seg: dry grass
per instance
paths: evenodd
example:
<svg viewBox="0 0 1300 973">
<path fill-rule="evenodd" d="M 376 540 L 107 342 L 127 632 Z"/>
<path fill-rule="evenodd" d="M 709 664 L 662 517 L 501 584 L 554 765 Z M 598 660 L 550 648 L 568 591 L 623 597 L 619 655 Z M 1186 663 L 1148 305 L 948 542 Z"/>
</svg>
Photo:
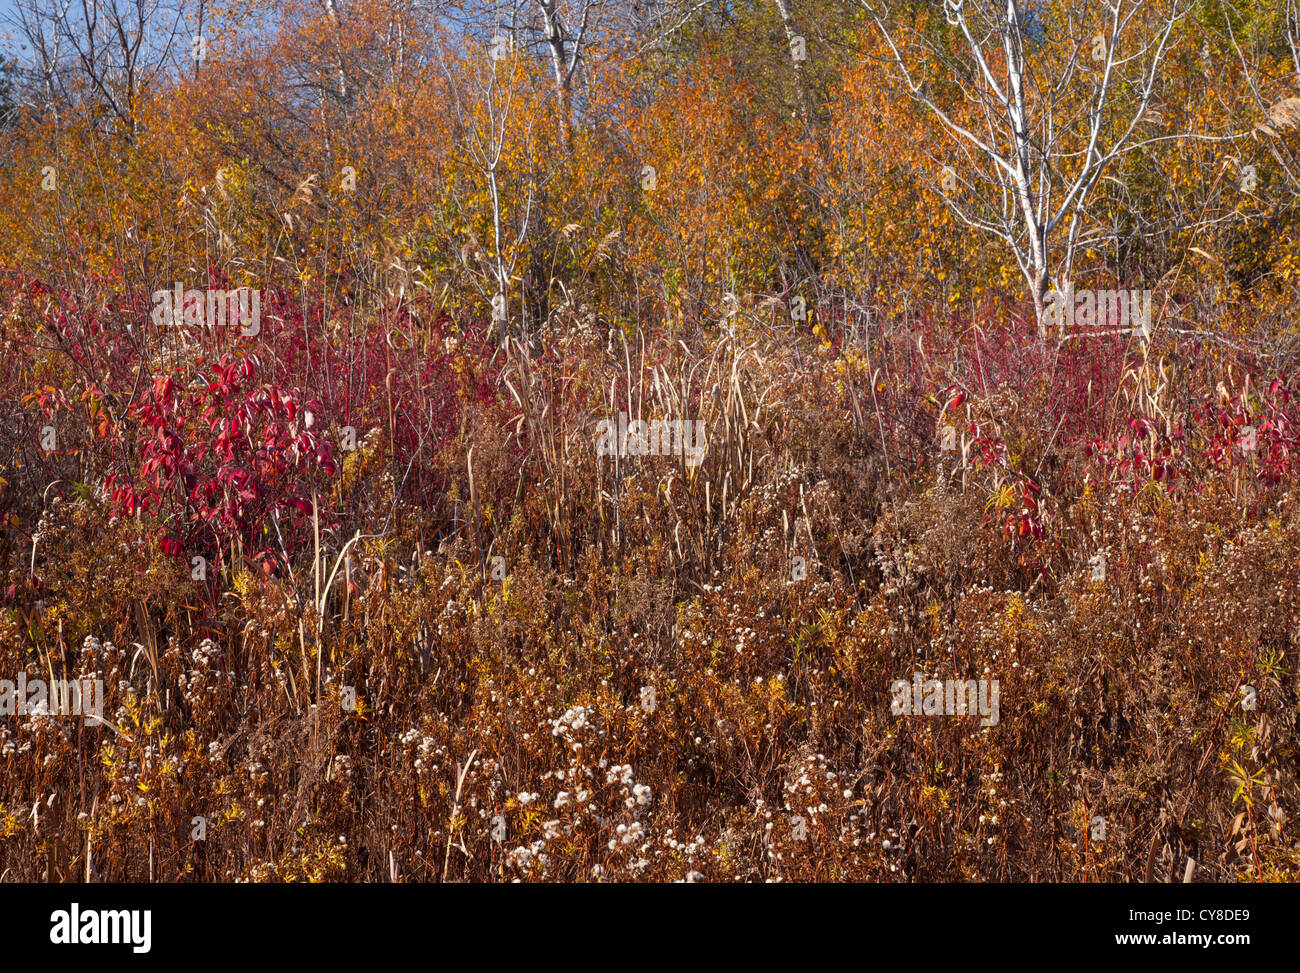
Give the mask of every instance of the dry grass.
<svg viewBox="0 0 1300 973">
<path fill-rule="evenodd" d="M 1296 795 L 1294 652 L 1300 532 L 1291 478 L 1259 479 L 1254 458 L 1214 465 L 1213 423 L 1194 424 L 1193 407 L 1240 374 L 1173 349 L 1041 367 L 1042 349 L 992 338 L 972 350 L 910 335 L 845 350 L 744 325 L 733 336 L 702 329 L 687 343 L 588 325 L 497 354 L 489 399 L 463 405 L 436 446 L 422 433 L 396 446 L 382 424 L 319 485 L 318 503 L 269 573 L 246 555 L 218 557 L 209 584 L 189 581 L 185 561 L 163 553 L 151 518 L 126 517 L 103 495 L 54 487 L 40 505 L 18 506 L 4 540 L 7 600 L 0 618 L 0 670 L 100 675 L 112 729 L 34 716 L 0 719 L 0 858 L 4 879 L 121 881 L 1178 880 L 1192 857 L 1200 880 L 1296 879 L 1299 863 L 1288 810 Z M 696 469 L 679 456 L 597 457 L 594 424 L 622 409 L 634 416 L 702 418 L 710 448 Z M 889 683 L 914 673 L 1000 681 L 1000 721 L 892 716 Z M 1183 476 L 1159 481 L 1123 461 L 1182 441 L 1170 462 Z M 962 452 L 941 454 L 934 433 L 942 419 L 960 425 Z M 42 485 L 35 468 L 4 469 L 10 492 Z M 470 372 L 485 362 L 467 341 L 453 356 Z M 1105 581 L 1092 581 L 1089 561 L 1105 553 Z M 90 440 L 77 461 L 97 463 Z"/>
</svg>

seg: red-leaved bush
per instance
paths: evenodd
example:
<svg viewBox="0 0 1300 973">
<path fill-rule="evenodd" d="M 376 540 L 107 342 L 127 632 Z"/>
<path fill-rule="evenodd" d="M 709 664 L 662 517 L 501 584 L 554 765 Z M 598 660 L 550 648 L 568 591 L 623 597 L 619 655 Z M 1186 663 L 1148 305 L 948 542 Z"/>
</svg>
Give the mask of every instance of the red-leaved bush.
<svg viewBox="0 0 1300 973">
<path fill-rule="evenodd" d="M 228 550 L 234 540 L 252 555 L 302 542 L 313 513 L 312 491 L 337 470 L 333 447 L 320 437 L 316 417 L 317 405 L 295 388 L 285 389 L 265 380 L 257 356 L 239 357 L 227 355 L 212 363 L 200 357 L 186 374 L 156 378 L 127 414 L 140 430 L 133 469 L 124 462 L 103 481 L 119 510 L 129 517 L 139 513 L 158 526 L 166 553 L 215 555 Z"/>
</svg>

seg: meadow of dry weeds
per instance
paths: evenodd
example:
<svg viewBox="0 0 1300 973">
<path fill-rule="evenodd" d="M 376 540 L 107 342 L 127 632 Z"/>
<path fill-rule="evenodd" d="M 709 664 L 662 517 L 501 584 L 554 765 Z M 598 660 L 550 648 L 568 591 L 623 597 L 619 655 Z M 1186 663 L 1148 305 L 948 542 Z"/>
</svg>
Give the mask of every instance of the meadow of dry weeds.
<svg viewBox="0 0 1300 973">
<path fill-rule="evenodd" d="M 1294 880 L 1300 860 L 1287 809 L 1296 798 L 1294 639 L 1299 637 L 1295 387 L 1249 371 L 1211 344 L 1041 345 L 1012 320 L 994 340 L 978 328 L 894 328 L 853 344 L 765 330 L 757 320 L 676 340 L 627 337 L 589 321 L 502 350 L 444 318 L 412 329 L 409 353 L 445 383 L 388 393 L 351 450 L 327 449 L 260 470 L 212 494 L 244 500 L 220 547 L 205 548 L 179 486 L 131 481 L 144 512 L 76 484 L 110 467 L 121 442 L 95 433 L 96 411 L 47 405 L 66 445 L 41 455 L 35 429 L 4 474 L 11 521 L 0 550 L 7 577 L 0 628 L 0 672 L 103 679 L 105 727 L 40 712 L 0 719 L 0 853 L 4 879 L 101 881 L 1181 880 L 1188 857 L 1202 880 Z M 204 363 L 192 362 L 144 396 L 140 422 L 189 440 L 175 473 L 193 488 L 217 461 L 204 449 Z M 697 468 L 680 456 L 598 456 L 595 426 L 616 414 L 702 419 L 709 449 Z M 271 365 L 249 355 L 224 394 L 248 409 L 218 413 L 299 436 L 307 411 L 322 444 L 340 443 L 341 416 L 307 397 L 278 418 Z M 890 684 L 923 677 L 998 680 L 999 719 L 893 715 Z M 437 415 L 437 442 L 402 440 L 402 416 Z M 1254 451 L 1240 447 L 1241 422 L 1259 430 Z M 191 555 L 211 560 L 205 580 L 194 580 Z"/>
</svg>

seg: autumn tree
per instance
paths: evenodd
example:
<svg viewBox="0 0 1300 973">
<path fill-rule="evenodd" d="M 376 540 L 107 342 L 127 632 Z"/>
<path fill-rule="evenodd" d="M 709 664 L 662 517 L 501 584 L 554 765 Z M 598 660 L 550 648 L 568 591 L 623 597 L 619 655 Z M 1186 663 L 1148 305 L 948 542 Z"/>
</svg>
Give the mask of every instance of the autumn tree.
<svg viewBox="0 0 1300 973">
<path fill-rule="evenodd" d="M 1101 178 L 1117 160 L 1143 143 L 1138 127 L 1151 106 L 1175 30 L 1188 11 L 1182 0 L 1159 6 L 1149 0 L 1109 0 L 1101 5 L 1078 2 L 1047 6 L 1012 0 L 944 0 L 941 23 L 925 13 L 892 17 L 886 4 L 861 0 L 888 48 L 887 62 L 912 100 L 935 120 L 954 163 L 945 198 L 955 217 L 968 227 L 993 236 L 1010 250 L 1029 290 L 1044 338 L 1048 291 L 1068 280 L 1086 227 L 1089 198 Z"/>
</svg>

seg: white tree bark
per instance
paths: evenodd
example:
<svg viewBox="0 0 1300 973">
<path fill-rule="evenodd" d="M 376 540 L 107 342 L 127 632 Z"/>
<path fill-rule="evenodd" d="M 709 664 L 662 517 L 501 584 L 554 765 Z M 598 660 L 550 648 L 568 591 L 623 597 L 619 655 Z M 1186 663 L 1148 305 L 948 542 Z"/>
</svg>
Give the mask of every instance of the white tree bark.
<svg viewBox="0 0 1300 973">
<path fill-rule="evenodd" d="M 962 51 L 974 69 L 969 81 L 951 60 L 918 33 L 888 22 L 886 8 L 861 0 L 889 50 L 891 64 L 910 97 L 932 114 L 970 164 L 958 177 L 966 200 L 946 194 L 945 201 L 960 223 L 998 238 L 1012 253 L 1033 300 L 1041 338 L 1046 339 L 1045 309 L 1049 289 L 1069 279 L 1075 260 L 1089 196 L 1111 162 L 1142 145 L 1133 136 L 1151 103 L 1174 26 L 1186 15 L 1186 0 L 1173 0 L 1160 18 L 1148 17 L 1155 5 L 1148 0 L 1104 0 L 1100 3 L 1062 3 L 1056 12 L 1076 35 L 1046 40 L 1030 36 L 1021 0 L 943 0 L 947 23 L 959 31 Z M 905 58 L 906 37 L 946 66 L 949 77 L 983 121 L 979 126 L 964 125 L 942 106 Z M 1056 77 L 1041 77 L 1039 60 L 1026 56 L 1034 43 L 1048 43 L 1067 53 L 1052 66 Z M 1069 105 L 1071 85 L 1090 86 L 1079 115 L 1062 124 L 1056 113 Z M 1127 109 L 1121 109 L 1115 90 L 1122 76 L 1132 94 Z"/>
</svg>

